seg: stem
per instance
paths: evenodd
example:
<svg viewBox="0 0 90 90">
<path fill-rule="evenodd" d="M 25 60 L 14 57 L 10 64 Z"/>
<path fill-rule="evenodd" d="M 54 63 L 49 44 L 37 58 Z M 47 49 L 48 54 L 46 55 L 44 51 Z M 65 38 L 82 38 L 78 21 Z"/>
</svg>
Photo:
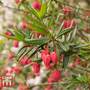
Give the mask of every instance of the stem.
<svg viewBox="0 0 90 90">
<path fill-rule="evenodd" d="M 56 82 L 54 83 L 43 83 L 31 86 L 31 88 L 38 86 L 42 86 L 53 85 L 57 85 L 61 86 L 68 83 L 64 82 Z"/>
<path fill-rule="evenodd" d="M 77 66 L 77 68 L 82 70 L 83 71 L 89 72 L 90 74 L 90 69 L 81 67 L 82 66 Z"/>
<path fill-rule="evenodd" d="M 18 39 L 12 36 L 9 36 L 4 34 L 0 34 L 0 36 L 7 37 L 5 38 L 11 39 L 18 40 Z"/>
</svg>

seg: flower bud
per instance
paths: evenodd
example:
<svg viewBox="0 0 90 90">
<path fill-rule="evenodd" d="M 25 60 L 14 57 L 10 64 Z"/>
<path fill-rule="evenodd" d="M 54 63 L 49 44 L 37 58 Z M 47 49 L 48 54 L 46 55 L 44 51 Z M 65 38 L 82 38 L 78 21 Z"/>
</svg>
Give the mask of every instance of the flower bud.
<svg viewBox="0 0 90 90">
<path fill-rule="evenodd" d="M 32 7 L 37 10 L 40 10 L 41 9 L 41 5 L 40 2 L 36 1 L 35 0 L 32 4 Z"/>
</svg>

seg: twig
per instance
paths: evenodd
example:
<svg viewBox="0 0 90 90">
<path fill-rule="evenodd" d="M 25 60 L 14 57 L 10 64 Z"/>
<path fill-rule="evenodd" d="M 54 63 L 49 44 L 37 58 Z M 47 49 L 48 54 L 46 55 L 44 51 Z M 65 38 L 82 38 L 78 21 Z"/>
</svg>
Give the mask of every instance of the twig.
<svg viewBox="0 0 90 90">
<path fill-rule="evenodd" d="M 42 86 L 53 85 L 60 85 L 61 86 L 67 84 L 66 82 L 55 82 L 53 83 L 43 83 L 31 86 L 31 88 L 38 86 Z"/>
<path fill-rule="evenodd" d="M 81 71 L 86 71 L 90 73 L 90 69 L 81 67 L 82 66 L 77 66 L 77 68 L 83 70 Z"/>
</svg>

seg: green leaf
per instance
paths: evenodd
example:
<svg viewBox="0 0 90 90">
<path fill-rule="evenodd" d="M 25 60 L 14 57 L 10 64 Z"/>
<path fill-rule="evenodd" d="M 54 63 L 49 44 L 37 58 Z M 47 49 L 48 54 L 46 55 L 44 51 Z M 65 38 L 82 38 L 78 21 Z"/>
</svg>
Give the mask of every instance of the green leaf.
<svg viewBox="0 0 90 90">
<path fill-rule="evenodd" d="M 59 37 L 66 34 L 72 30 L 70 29 L 66 29 L 68 30 L 64 30 L 60 31 L 60 34 L 56 37 Z"/>
<path fill-rule="evenodd" d="M 29 19 L 32 23 L 36 23 L 37 25 L 41 27 L 46 28 L 46 25 L 41 21 L 43 20 L 38 20 L 37 18 L 33 18 L 30 14 L 28 17 L 27 15 L 27 21 Z"/>
<path fill-rule="evenodd" d="M 45 0 L 42 0 L 42 4 L 40 12 L 38 12 L 39 18 L 42 18 L 45 14 L 47 11 L 47 4 Z"/>
<path fill-rule="evenodd" d="M 17 40 L 22 41 L 24 40 L 24 35 L 20 32 L 18 31 L 20 30 L 14 30 L 15 38 L 16 36 Z"/>
<path fill-rule="evenodd" d="M 48 41 L 49 40 L 45 38 L 37 39 L 29 39 L 25 38 L 25 42 L 28 44 L 33 45 L 40 45 Z"/>
<path fill-rule="evenodd" d="M 38 13 L 38 11 L 33 8 L 31 4 L 32 3 L 28 4 L 24 4 L 24 7 L 28 9 L 30 12 L 32 14 L 39 19 L 40 19 Z"/>
<path fill-rule="evenodd" d="M 59 46 L 60 45 L 56 44 L 56 52 L 58 59 L 59 62 L 60 60 L 60 56 L 61 52 L 59 51 L 61 51 Z"/>
<path fill-rule="evenodd" d="M 69 43 L 67 42 L 61 42 L 63 43 L 58 42 L 58 44 L 60 48 L 63 52 L 68 52 L 70 48 L 69 47 Z"/>
<path fill-rule="evenodd" d="M 50 34 L 50 32 L 48 30 L 47 26 L 41 21 L 37 19 L 32 17 L 32 16 L 29 15 L 27 19 L 31 20 L 30 21 L 28 24 L 28 28 L 31 30 L 33 30 L 37 32 L 45 35 Z"/>
<path fill-rule="evenodd" d="M 58 32 L 59 30 L 58 35 L 61 33 L 63 26 L 64 22 L 62 22 L 58 30 Z"/>
<path fill-rule="evenodd" d="M 76 78 L 79 82 L 85 83 L 88 83 L 89 80 L 87 76 L 83 75 L 82 77 L 81 75 Z"/>
<path fill-rule="evenodd" d="M 45 42 L 43 43 L 38 46 L 36 47 L 38 48 L 32 48 L 34 49 L 29 56 L 29 58 L 30 58 L 37 53 L 39 49 L 43 46 L 49 42 Z"/>
<path fill-rule="evenodd" d="M 63 68 L 66 68 L 68 64 L 69 60 L 69 57 L 71 56 L 64 54 L 63 64 Z"/>
<path fill-rule="evenodd" d="M 49 31 L 44 28 L 41 27 L 34 23 L 35 24 L 30 24 L 30 29 L 42 34 L 46 35 L 50 34 Z"/>
<path fill-rule="evenodd" d="M 17 40 L 15 36 L 9 36 L 5 34 L 0 34 L 0 35 L 9 39 Z"/>
<path fill-rule="evenodd" d="M 31 7 L 29 8 L 31 9 L 29 9 L 33 15 L 35 15 L 39 20 L 39 16 L 38 11 Z"/>
</svg>

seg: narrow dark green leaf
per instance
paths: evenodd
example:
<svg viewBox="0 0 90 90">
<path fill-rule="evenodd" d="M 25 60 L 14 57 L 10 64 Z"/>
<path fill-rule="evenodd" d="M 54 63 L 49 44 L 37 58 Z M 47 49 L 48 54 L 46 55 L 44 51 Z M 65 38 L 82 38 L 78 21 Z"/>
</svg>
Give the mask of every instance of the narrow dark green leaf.
<svg viewBox="0 0 90 90">
<path fill-rule="evenodd" d="M 59 62 L 60 60 L 60 56 L 61 52 L 59 51 L 61 51 L 59 46 L 56 44 L 56 52 Z"/>
<path fill-rule="evenodd" d="M 63 68 L 66 68 L 68 64 L 69 60 L 70 55 L 69 57 L 69 55 L 65 55 L 64 57 L 63 64 Z"/>
<path fill-rule="evenodd" d="M 38 26 L 37 26 L 34 24 L 31 25 L 31 30 L 33 30 L 44 35 L 49 35 L 51 33 L 49 31 L 44 28 L 42 28 Z"/>
<path fill-rule="evenodd" d="M 16 36 L 17 40 L 22 41 L 24 40 L 24 35 L 20 32 L 18 31 L 20 30 L 14 30 L 15 38 Z"/>
<path fill-rule="evenodd" d="M 64 22 L 62 22 L 58 30 L 58 36 L 61 32 L 63 27 Z"/>
<path fill-rule="evenodd" d="M 46 0 L 42 0 L 42 4 L 40 12 L 38 12 L 39 17 L 42 18 L 45 14 L 47 11 L 47 5 L 45 1 Z"/>
<path fill-rule="evenodd" d="M 45 28 L 46 28 L 46 25 L 41 21 L 43 20 L 39 20 L 35 18 L 34 18 L 30 15 L 26 17 L 28 18 L 26 19 L 28 19 L 32 22 L 38 24 L 38 26 Z"/>
<path fill-rule="evenodd" d="M 48 41 L 49 40 L 45 38 L 37 39 L 29 39 L 25 38 L 25 42 L 30 45 L 40 45 Z"/>
<path fill-rule="evenodd" d="M 68 30 L 63 30 L 59 32 L 61 33 L 57 36 L 59 37 L 66 34 L 72 30 L 70 29 L 66 29 Z"/>
</svg>

